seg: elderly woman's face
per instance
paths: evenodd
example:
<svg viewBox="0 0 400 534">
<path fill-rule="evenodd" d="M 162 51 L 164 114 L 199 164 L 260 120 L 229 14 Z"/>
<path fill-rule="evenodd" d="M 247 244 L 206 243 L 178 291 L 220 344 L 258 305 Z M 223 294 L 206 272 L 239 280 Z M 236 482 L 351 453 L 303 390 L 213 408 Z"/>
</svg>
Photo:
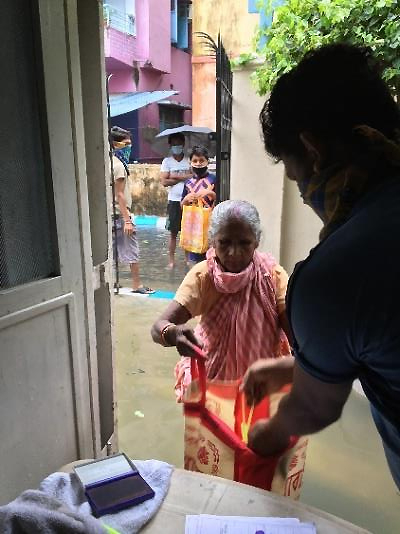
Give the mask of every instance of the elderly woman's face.
<svg viewBox="0 0 400 534">
<path fill-rule="evenodd" d="M 231 220 L 226 223 L 215 236 L 214 246 L 217 258 L 225 270 L 229 272 L 236 273 L 240 272 L 246 268 L 252 260 L 254 252 L 258 246 L 258 242 L 250 226 L 246 223 L 240 220 Z"/>
</svg>

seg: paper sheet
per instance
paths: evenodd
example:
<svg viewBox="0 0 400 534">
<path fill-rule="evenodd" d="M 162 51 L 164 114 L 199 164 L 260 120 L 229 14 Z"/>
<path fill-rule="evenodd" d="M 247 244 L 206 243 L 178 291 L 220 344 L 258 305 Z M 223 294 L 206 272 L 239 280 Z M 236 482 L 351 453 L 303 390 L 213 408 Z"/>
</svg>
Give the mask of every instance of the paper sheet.
<svg viewBox="0 0 400 534">
<path fill-rule="evenodd" d="M 316 527 L 312 524 L 306 523 L 302 523 L 296 518 L 247 517 L 227 516 L 195 515 L 187 515 L 186 519 L 185 534 L 316 534 Z"/>
</svg>

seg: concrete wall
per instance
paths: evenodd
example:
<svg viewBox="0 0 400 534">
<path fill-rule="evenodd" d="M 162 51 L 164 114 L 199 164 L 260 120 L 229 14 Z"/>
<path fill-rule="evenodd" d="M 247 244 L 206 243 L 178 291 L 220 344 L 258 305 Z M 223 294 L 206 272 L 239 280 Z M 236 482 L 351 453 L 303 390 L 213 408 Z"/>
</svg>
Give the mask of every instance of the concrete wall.
<svg viewBox="0 0 400 534">
<path fill-rule="evenodd" d="M 259 20 L 259 13 L 248 13 L 248 0 L 193 0 L 193 32 L 201 31 L 207 33 L 216 41 L 219 32 L 221 33 L 226 51 L 231 56 L 238 55 L 243 52 L 247 52 L 251 51 L 252 40 L 256 26 Z M 205 52 L 199 39 L 194 36 L 193 43 L 193 56 L 204 56 Z"/>
<path fill-rule="evenodd" d="M 167 74 L 161 74 L 149 69 L 141 69 L 139 85 L 139 90 L 143 91 L 164 90 L 174 89 L 180 93 L 168 99 L 190 106 L 192 105 L 191 54 L 170 46 L 171 64 L 171 73 Z M 153 132 L 159 133 L 159 108 L 158 104 L 153 104 L 139 110 L 140 154 L 141 159 L 151 160 L 154 159 L 159 160 L 161 156 L 152 150 L 150 140 Z M 184 110 L 184 123 L 188 124 L 192 124 L 192 114 L 191 110 Z"/>
<path fill-rule="evenodd" d="M 149 43 L 149 60 L 153 67 L 163 72 L 171 72 L 171 54 L 170 49 L 171 37 L 171 21 L 170 0 L 149 0 L 149 22 L 150 26 Z"/>
<path fill-rule="evenodd" d="M 263 236 L 260 247 L 261 250 L 270 251 L 290 273 L 296 262 L 306 257 L 311 247 L 318 243 L 318 235 L 321 225 L 318 218 L 308 207 L 303 204 L 295 184 L 285 178 L 283 164 L 275 164 L 269 159 L 264 150 L 258 116 L 266 98 L 257 96 L 250 80 L 250 75 L 254 67 L 250 66 L 233 72 L 233 111 L 231 169 L 231 198 L 248 200 L 254 204 L 259 211 L 263 228 Z"/>
<path fill-rule="evenodd" d="M 253 203 L 259 211 L 263 228 L 263 234 L 261 249 L 271 251 L 276 258 L 280 258 L 282 204 L 283 198 L 283 165 L 276 165 L 267 158 L 262 143 L 258 115 L 265 100 L 256 94 L 249 79 L 250 71 L 234 71 L 233 82 L 233 108 L 231 168 L 231 198 L 244 199 Z"/>
<path fill-rule="evenodd" d="M 201 39 L 194 32 L 204 32 L 209 34 L 216 42 L 220 31 L 225 49 L 229 57 L 234 57 L 243 52 L 250 52 L 252 48 L 252 41 L 255 29 L 259 19 L 259 13 L 248 13 L 248 0 L 220 0 L 216 2 L 212 0 L 194 0 L 192 25 L 193 31 L 193 55 L 192 64 L 193 86 L 193 112 L 192 119 L 194 125 L 205 126 L 215 129 L 216 114 L 215 109 L 215 61 L 207 55 L 209 51 L 205 48 Z"/>
<path fill-rule="evenodd" d="M 298 261 L 305 258 L 308 254 L 311 248 L 315 246 L 318 242 L 318 236 L 322 227 L 322 223 L 315 213 L 307 206 L 303 204 L 296 183 L 285 178 L 284 183 L 284 190 L 282 210 L 281 245 L 281 263 L 290 273 Z"/>
<path fill-rule="evenodd" d="M 167 190 L 160 182 L 160 165 L 154 164 L 133 164 L 129 166 L 130 174 L 129 179 L 132 198 L 132 209 L 135 215 L 139 215 L 143 214 L 165 216 L 167 203 Z"/>
<path fill-rule="evenodd" d="M 192 103 L 192 79 L 191 54 L 171 46 L 170 12 L 170 0 L 141 0 L 136 2 L 136 38 L 131 38 L 118 31 L 105 28 L 105 38 L 109 40 L 106 49 L 106 55 L 111 56 L 106 59 L 107 71 L 112 74 L 109 85 L 110 94 L 140 91 L 173 90 L 179 91 L 178 95 L 170 97 L 171 100 L 190 107 Z M 132 124 L 125 120 L 122 121 L 125 127 L 135 132 L 135 155 L 142 161 L 160 162 L 163 157 L 151 149 L 151 142 L 159 130 L 159 104 L 152 104 L 138 110 L 138 124 L 132 120 Z M 192 116 L 191 109 L 184 110 L 183 119 L 186 124 L 192 124 Z M 129 48 L 124 51 L 124 45 Z M 120 123 L 116 118 L 115 124 Z"/>
<path fill-rule="evenodd" d="M 113 28 L 106 28 L 104 30 L 104 46 L 107 69 L 109 70 L 112 66 L 122 68 L 128 68 L 132 66 L 132 63 L 138 54 L 138 43 L 136 37 L 127 35 Z"/>
<path fill-rule="evenodd" d="M 215 131 L 216 125 L 216 66 L 214 58 L 205 56 L 203 57 L 192 57 L 193 90 L 192 97 L 192 117 L 193 125 L 208 127 Z"/>
<path fill-rule="evenodd" d="M 104 40 L 105 44 L 105 54 L 107 67 L 122 68 L 131 68 L 133 61 L 138 61 L 142 67 L 147 61 L 149 66 L 161 72 L 171 72 L 171 56 L 169 48 L 166 44 L 171 42 L 170 19 L 170 0 L 141 0 L 136 2 L 136 36 L 129 36 L 122 32 L 112 28 L 105 28 Z"/>
</svg>

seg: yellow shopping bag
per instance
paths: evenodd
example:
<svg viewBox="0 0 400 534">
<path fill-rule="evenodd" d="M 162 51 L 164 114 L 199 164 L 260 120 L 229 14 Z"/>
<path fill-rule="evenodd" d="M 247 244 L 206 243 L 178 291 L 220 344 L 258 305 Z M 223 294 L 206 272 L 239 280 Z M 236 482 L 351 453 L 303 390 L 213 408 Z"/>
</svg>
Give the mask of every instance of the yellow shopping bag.
<svg viewBox="0 0 400 534">
<path fill-rule="evenodd" d="M 211 208 L 205 207 L 201 199 L 198 199 L 197 204 L 183 206 L 183 211 L 181 224 L 180 245 L 184 250 L 195 253 L 201 254 L 207 251 L 208 247 L 208 231 L 211 212 Z"/>
</svg>

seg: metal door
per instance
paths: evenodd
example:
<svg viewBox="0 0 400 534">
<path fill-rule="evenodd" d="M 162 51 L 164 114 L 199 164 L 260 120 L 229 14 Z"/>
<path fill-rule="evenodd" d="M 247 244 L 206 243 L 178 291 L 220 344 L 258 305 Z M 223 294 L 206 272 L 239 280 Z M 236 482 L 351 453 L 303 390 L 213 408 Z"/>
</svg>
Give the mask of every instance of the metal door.
<svg viewBox="0 0 400 534">
<path fill-rule="evenodd" d="M 80 67 L 77 0 L 13 0 L 2 5 L 2 47 L 0 63 L 3 74 L 1 106 L 2 110 L 0 176 L 0 439 L 0 502 L 5 502 L 26 488 L 36 486 L 42 477 L 74 459 L 97 456 L 101 450 L 95 305 L 96 270 L 93 265 L 85 150 L 84 117 Z M 98 189 L 106 190 L 105 177 L 97 176 Z M 97 0 L 88 0 L 88 4 L 100 9 Z M 108 295 L 108 315 L 105 322 L 109 323 L 111 314 Z M 100 18 L 93 27 L 100 32 Z M 104 158 L 104 147 L 97 155 Z"/>
</svg>

